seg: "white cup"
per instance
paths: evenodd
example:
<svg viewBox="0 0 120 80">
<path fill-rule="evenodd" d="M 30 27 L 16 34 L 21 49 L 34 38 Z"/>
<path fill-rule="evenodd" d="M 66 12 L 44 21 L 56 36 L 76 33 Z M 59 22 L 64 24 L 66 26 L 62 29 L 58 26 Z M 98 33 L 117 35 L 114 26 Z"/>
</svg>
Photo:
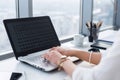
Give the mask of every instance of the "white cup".
<svg viewBox="0 0 120 80">
<path fill-rule="evenodd" d="M 73 40 L 74 45 L 77 46 L 81 46 L 82 48 L 84 40 L 84 36 L 80 34 L 75 34 Z"/>
</svg>

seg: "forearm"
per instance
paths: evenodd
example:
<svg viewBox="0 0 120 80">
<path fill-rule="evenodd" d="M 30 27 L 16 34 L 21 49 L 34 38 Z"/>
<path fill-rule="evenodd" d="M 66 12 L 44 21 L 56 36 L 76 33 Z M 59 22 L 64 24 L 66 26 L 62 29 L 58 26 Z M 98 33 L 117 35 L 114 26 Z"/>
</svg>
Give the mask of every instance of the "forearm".
<svg viewBox="0 0 120 80">
<path fill-rule="evenodd" d="M 63 68 L 66 73 L 71 76 L 72 76 L 72 74 L 74 71 L 76 67 L 76 65 L 70 60 L 66 60 L 63 64 Z"/>
<path fill-rule="evenodd" d="M 90 53 L 88 52 L 77 50 L 70 50 L 67 52 L 74 55 L 72 56 L 75 56 L 81 59 L 81 60 L 88 61 L 89 61 L 89 59 Z M 99 63 L 101 59 L 101 54 L 99 53 L 93 52 L 91 56 L 91 63 L 95 64 L 99 64 Z"/>
</svg>

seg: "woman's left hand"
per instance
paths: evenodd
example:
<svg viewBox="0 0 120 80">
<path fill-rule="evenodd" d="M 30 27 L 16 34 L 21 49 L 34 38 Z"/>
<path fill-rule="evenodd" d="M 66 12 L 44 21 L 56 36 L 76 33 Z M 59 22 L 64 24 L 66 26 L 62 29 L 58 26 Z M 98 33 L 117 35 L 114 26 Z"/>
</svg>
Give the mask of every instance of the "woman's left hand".
<svg viewBox="0 0 120 80">
<path fill-rule="evenodd" d="M 51 62 L 52 63 L 56 64 L 56 65 L 60 64 L 58 62 L 60 59 L 62 55 L 62 53 L 61 55 L 58 51 L 54 50 L 52 50 L 48 52 L 44 55 L 44 58 Z"/>
</svg>

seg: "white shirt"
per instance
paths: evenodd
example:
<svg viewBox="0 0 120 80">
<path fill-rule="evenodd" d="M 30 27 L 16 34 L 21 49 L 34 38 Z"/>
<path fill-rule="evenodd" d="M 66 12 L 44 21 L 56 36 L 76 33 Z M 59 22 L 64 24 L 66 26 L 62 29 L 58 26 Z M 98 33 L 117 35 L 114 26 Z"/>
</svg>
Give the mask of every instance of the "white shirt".
<svg viewBox="0 0 120 80">
<path fill-rule="evenodd" d="M 116 36 L 113 46 L 107 50 L 106 50 L 104 54 L 108 54 L 104 57 L 103 57 L 98 65 L 91 69 L 89 68 L 80 67 L 76 68 L 74 72 L 73 71 L 72 79 L 75 80 L 120 80 L 120 29 L 117 34 L 115 34 Z"/>
</svg>

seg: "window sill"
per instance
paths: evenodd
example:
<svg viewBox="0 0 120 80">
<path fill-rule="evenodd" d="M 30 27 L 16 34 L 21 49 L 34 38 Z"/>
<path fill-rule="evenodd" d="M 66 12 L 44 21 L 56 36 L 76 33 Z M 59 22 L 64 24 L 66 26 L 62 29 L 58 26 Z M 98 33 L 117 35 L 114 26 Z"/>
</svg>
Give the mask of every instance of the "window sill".
<svg viewBox="0 0 120 80">
<path fill-rule="evenodd" d="M 0 61 L 10 58 L 14 56 L 12 49 L 11 51 L 8 51 L 0 54 Z"/>
<path fill-rule="evenodd" d="M 67 42 L 74 40 L 73 39 L 73 35 L 69 36 L 60 38 L 60 42 L 61 44 Z"/>
<path fill-rule="evenodd" d="M 107 27 L 102 28 L 104 27 L 102 27 L 99 32 L 102 32 L 108 30 L 113 30 L 113 26 L 109 26 Z"/>
</svg>

